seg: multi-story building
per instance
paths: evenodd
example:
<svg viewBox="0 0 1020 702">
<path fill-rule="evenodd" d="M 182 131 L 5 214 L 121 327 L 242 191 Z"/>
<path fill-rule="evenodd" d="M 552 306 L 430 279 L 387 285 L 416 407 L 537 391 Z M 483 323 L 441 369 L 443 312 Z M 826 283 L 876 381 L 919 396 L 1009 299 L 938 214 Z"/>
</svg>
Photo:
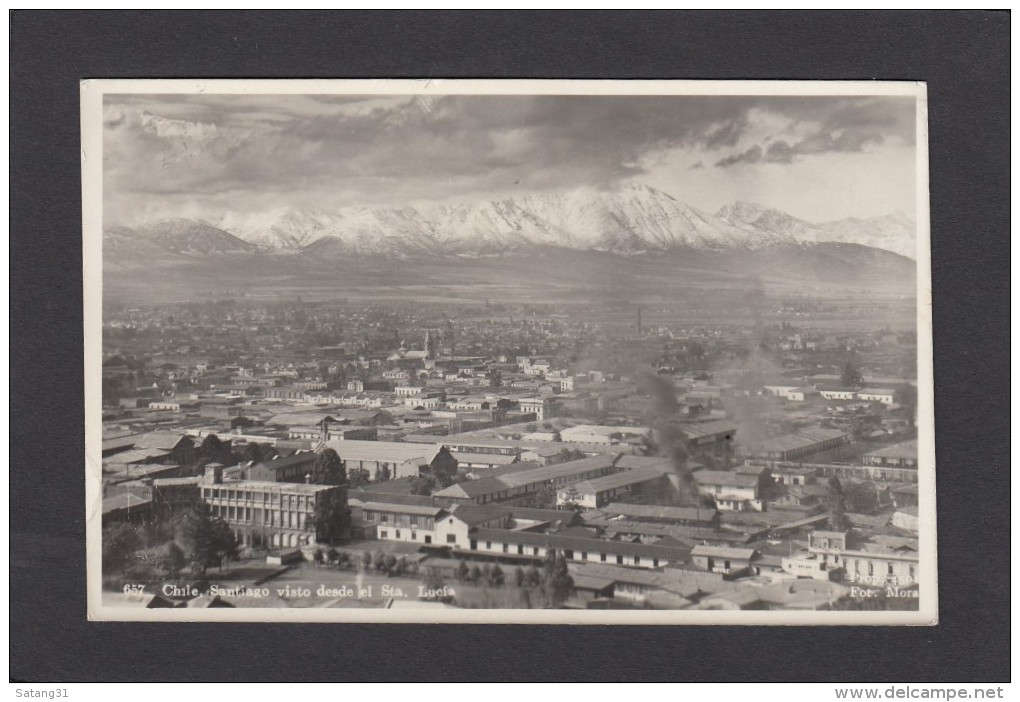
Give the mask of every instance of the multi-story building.
<svg viewBox="0 0 1020 702">
<path fill-rule="evenodd" d="M 548 397 L 537 397 L 530 397 L 520 398 L 519 403 L 521 412 L 526 413 L 534 413 L 538 421 L 542 421 L 553 417 L 558 416 L 558 404 L 554 398 Z"/>
<path fill-rule="evenodd" d="M 895 543 L 887 543 L 876 537 L 869 541 L 854 543 L 850 532 L 814 530 L 809 535 L 808 548 L 783 559 L 783 570 L 799 576 L 827 580 L 842 580 L 846 582 L 868 585 L 909 587 L 918 584 L 919 555 L 917 549 L 916 539 L 894 537 Z"/>
<path fill-rule="evenodd" d="M 346 509 L 347 497 L 347 485 L 340 486 L 247 480 L 223 480 L 221 467 L 209 467 L 200 486 L 202 501 L 209 505 L 212 516 L 224 519 L 231 528 L 243 546 L 266 547 L 295 547 L 316 543 L 315 514 L 318 501 L 328 499 L 338 499 Z"/>
<path fill-rule="evenodd" d="M 713 498 L 717 509 L 721 510 L 752 511 L 761 511 L 765 508 L 761 498 L 761 476 L 731 471 L 702 470 L 694 473 L 694 478 L 700 492 Z"/>
<path fill-rule="evenodd" d="M 617 499 L 636 493 L 660 492 L 665 485 L 668 468 L 644 467 L 611 474 L 577 483 L 557 489 L 557 505 L 561 507 L 575 506 L 587 510 L 596 509 Z"/>
<path fill-rule="evenodd" d="M 436 543 L 436 521 L 448 513 L 442 508 L 423 505 L 399 504 L 368 501 L 361 506 L 362 519 L 368 524 L 376 527 L 376 537 L 382 540 L 404 541 L 429 545 Z"/>
</svg>

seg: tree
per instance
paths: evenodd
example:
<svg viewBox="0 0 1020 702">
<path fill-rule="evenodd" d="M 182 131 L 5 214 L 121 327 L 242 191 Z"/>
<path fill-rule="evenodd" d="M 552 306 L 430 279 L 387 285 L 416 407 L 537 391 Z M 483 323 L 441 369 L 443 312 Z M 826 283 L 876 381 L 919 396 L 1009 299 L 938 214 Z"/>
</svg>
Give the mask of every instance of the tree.
<svg viewBox="0 0 1020 702">
<path fill-rule="evenodd" d="M 177 543 L 171 541 L 166 549 L 161 562 L 162 569 L 173 579 L 177 579 L 187 563 L 186 555 Z"/>
<path fill-rule="evenodd" d="M 449 465 L 437 465 L 430 469 L 429 475 L 433 482 L 433 489 L 440 489 L 448 487 L 452 485 L 458 481 L 458 476 L 456 467 Z"/>
<path fill-rule="evenodd" d="M 362 569 L 367 571 L 371 566 L 373 561 L 372 554 L 367 550 L 362 553 L 361 561 Z"/>
<path fill-rule="evenodd" d="M 489 574 L 489 582 L 494 586 L 499 587 L 503 586 L 505 580 L 505 576 L 499 564 L 495 564 Z"/>
<path fill-rule="evenodd" d="M 348 486 L 352 489 L 359 487 L 371 481 L 368 470 L 360 468 L 350 469 L 348 473 Z"/>
<path fill-rule="evenodd" d="M 497 369 L 493 369 L 488 372 L 488 377 L 491 387 L 496 388 L 501 387 L 502 383 L 502 373 Z"/>
<path fill-rule="evenodd" d="M 193 574 L 197 577 L 203 577 L 209 565 L 216 565 L 218 561 L 216 554 L 218 544 L 214 532 L 213 522 L 208 505 L 198 502 L 184 515 L 181 525 L 180 537 L 185 555 Z"/>
<path fill-rule="evenodd" d="M 542 583 L 546 584 L 550 582 L 554 576 L 556 565 L 556 550 L 550 547 L 547 550 L 543 563 L 542 574 Z"/>
<path fill-rule="evenodd" d="M 332 545 L 346 538 L 350 526 L 351 516 L 350 509 L 346 503 L 342 489 L 319 494 L 316 498 L 314 516 L 314 525 L 317 542 Z"/>
<path fill-rule="evenodd" d="M 440 590 L 445 584 L 440 571 L 434 567 L 426 568 L 422 577 L 422 582 L 426 590 Z"/>
<path fill-rule="evenodd" d="M 377 550 L 373 556 L 372 563 L 373 569 L 380 573 L 385 567 L 385 556 L 381 550 Z"/>
<path fill-rule="evenodd" d="M 318 548 L 314 551 L 313 560 L 316 565 L 319 566 L 323 565 L 325 558 L 322 549 Z"/>
<path fill-rule="evenodd" d="M 880 502 L 878 489 L 875 483 L 870 481 L 860 482 L 849 482 L 844 488 L 846 510 L 854 513 L 867 514 L 874 514 L 880 507 Z"/>
<path fill-rule="evenodd" d="M 245 445 L 245 446 L 242 452 L 242 457 L 245 462 L 257 463 L 263 460 L 263 452 L 261 446 L 257 443 L 252 442 Z"/>
<path fill-rule="evenodd" d="M 570 596 L 574 585 L 573 578 L 570 576 L 566 560 L 562 555 L 557 555 L 553 562 L 553 567 L 551 577 L 545 582 L 546 592 L 552 606 L 559 606 Z"/>
<path fill-rule="evenodd" d="M 462 582 L 466 580 L 469 575 L 469 571 L 468 567 L 465 562 L 466 561 L 461 560 L 458 565 L 456 572 L 456 576 L 458 580 Z"/>
<path fill-rule="evenodd" d="M 516 587 L 521 588 L 525 583 L 525 579 L 526 577 L 525 572 L 521 566 L 517 566 L 513 573 L 514 583 Z"/>
<path fill-rule="evenodd" d="M 549 548 L 545 559 L 542 577 L 542 584 L 550 605 L 555 607 L 561 605 L 569 596 L 573 588 L 573 580 L 569 573 L 567 562 L 562 554 L 557 554 L 554 549 Z"/>
<path fill-rule="evenodd" d="M 384 463 L 376 470 L 376 482 L 385 482 L 391 480 L 391 472 L 388 463 Z"/>
<path fill-rule="evenodd" d="M 233 461 L 233 456 L 229 444 L 221 441 L 216 434 L 208 434 L 204 439 L 199 449 L 199 453 L 201 457 L 210 462 L 218 462 L 225 465 L 230 465 Z"/>
<path fill-rule="evenodd" d="M 863 377 L 855 361 L 855 355 L 852 351 L 844 362 L 841 368 L 840 378 L 843 386 L 850 388 L 860 388 L 863 382 Z"/>
<path fill-rule="evenodd" d="M 830 526 L 833 531 L 842 531 L 847 528 L 846 507 L 846 502 L 844 493 L 839 479 L 835 477 L 831 477 L 828 482 L 828 504 L 830 515 Z"/>
<path fill-rule="evenodd" d="M 329 565 L 336 565 L 340 559 L 340 553 L 334 548 L 331 546 L 325 554 L 326 560 Z"/>
<path fill-rule="evenodd" d="M 525 572 L 525 578 L 526 582 L 529 587 L 536 587 L 540 585 L 542 577 L 540 572 L 535 565 L 531 564 Z"/>
<path fill-rule="evenodd" d="M 577 486 L 570 485 L 565 492 L 565 498 L 562 504 L 563 509 L 568 510 L 579 511 L 581 510 L 580 499 L 580 494 L 576 487 Z"/>
<path fill-rule="evenodd" d="M 585 454 L 581 451 L 576 449 L 562 448 L 558 455 L 562 460 L 564 462 L 585 458 Z"/>
<path fill-rule="evenodd" d="M 342 460 L 334 449 L 326 448 L 316 456 L 311 471 L 311 482 L 315 484 L 328 485 L 344 485 L 347 481 L 346 470 Z"/>
<path fill-rule="evenodd" d="M 398 562 L 396 557 L 391 553 L 386 554 L 383 560 L 383 569 L 388 573 L 392 574 L 395 570 Z"/>
<path fill-rule="evenodd" d="M 126 523 L 116 522 L 104 527 L 102 534 L 102 560 L 104 573 L 123 573 L 135 553 L 141 546 L 141 540 L 135 527 Z"/>
<path fill-rule="evenodd" d="M 857 408 L 851 416 L 850 427 L 850 432 L 852 437 L 858 441 L 868 438 L 871 434 L 879 428 L 880 424 L 880 420 L 878 415 L 867 411 L 862 408 Z"/>
<path fill-rule="evenodd" d="M 420 475 L 411 481 L 411 494 L 425 496 L 430 496 L 436 487 L 436 479 L 430 475 Z"/>
<path fill-rule="evenodd" d="M 215 564 L 221 567 L 224 560 L 232 560 L 238 558 L 238 543 L 234 533 L 223 519 L 217 518 L 212 520 L 212 551 L 211 555 L 215 561 Z"/>
<path fill-rule="evenodd" d="M 468 580 L 473 583 L 478 583 L 481 577 L 481 572 L 480 568 L 476 565 L 472 566 L 468 575 Z"/>
</svg>

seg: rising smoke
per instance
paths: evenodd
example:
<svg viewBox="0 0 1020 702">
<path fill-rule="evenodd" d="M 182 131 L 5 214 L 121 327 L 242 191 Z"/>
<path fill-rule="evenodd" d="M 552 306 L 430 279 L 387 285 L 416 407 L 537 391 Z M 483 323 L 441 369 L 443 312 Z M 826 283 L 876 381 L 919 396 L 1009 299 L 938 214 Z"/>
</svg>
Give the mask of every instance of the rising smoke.
<svg viewBox="0 0 1020 702">
<path fill-rule="evenodd" d="M 676 478 L 677 504 L 682 506 L 698 504 L 699 498 L 698 492 L 689 463 L 689 453 L 686 446 L 686 438 L 676 423 L 680 409 L 675 386 L 670 378 L 652 373 L 645 373 L 640 376 L 639 383 L 641 390 L 651 396 L 653 402 L 649 424 L 653 431 L 659 454 L 668 457 Z"/>
</svg>

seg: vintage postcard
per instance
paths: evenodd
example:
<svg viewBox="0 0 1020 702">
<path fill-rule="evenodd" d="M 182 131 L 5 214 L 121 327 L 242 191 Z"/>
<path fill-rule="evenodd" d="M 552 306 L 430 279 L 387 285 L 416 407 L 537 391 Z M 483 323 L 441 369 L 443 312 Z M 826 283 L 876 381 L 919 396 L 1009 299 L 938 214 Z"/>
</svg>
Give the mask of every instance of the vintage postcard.
<svg viewBox="0 0 1020 702">
<path fill-rule="evenodd" d="M 938 622 L 926 88 L 909 82 L 420 80 L 333 81 L 93 80 L 82 82 L 82 111 L 89 617 L 94 620 L 624 624 L 933 624 Z"/>
</svg>

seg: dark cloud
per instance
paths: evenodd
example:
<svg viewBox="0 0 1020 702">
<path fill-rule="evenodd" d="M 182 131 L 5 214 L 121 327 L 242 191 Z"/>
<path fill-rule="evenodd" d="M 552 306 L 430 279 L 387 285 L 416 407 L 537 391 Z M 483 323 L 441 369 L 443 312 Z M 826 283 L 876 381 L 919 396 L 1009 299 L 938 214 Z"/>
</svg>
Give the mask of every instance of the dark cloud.
<svg viewBox="0 0 1020 702">
<path fill-rule="evenodd" d="M 808 136 L 792 145 L 785 140 L 772 141 L 764 150 L 757 145 L 739 154 L 724 158 L 716 162 L 716 167 L 726 167 L 742 164 L 751 164 L 761 162 L 784 164 L 792 164 L 797 157 L 831 153 L 843 153 L 860 152 L 870 145 L 877 145 L 883 143 L 884 139 L 878 132 L 847 128 L 837 133 L 825 132 L 818 132 Z M 767 137 L 762 143 L 770 142 Z"/>
<path fill-rule="evenodd" d="M 784 140 L 780 140 L 771 143 L 765 151 L 764 157 L 766 161 L 774 163 L 792 163 L 795 150 Z"/>
<path fill-rule="evenodd" d="M 748 127 L 748 120 L 746 114 L 737 118 L 727 121 L 720 125 L 713 128 L 701 138 L 701 143 L 708 149 L 717 149 L 723 147 L 731 147 L 737 144 L 740 138 Z"/>
<path fill-rule="evenodd" d="M 452 197 L 501 191 L 512 185 L 519 190 L 610 186 L 646 172 L 642 164 L 671 148 L 686 147 L 711 151 L 736 146 L 748 132 L 752 111 L 761 110 L 819 126 L 817 134 L 798 142 L 774 141 L 766 148 L 757 146 L 715 162 L 720 167 L 757 162 L 790 163 L 796 158 L 833 151 L 858 151 L 892 136 L 913 139 L 913 102 L 870 98 L 765 98 L 742 96 L 411 96 L 221 95 L 108 95 L 105 108 L 104 169 L 108 200 L 121 200 L 130 211 L 130 199 L 193 192 L 193 199 L 214 206 L 227 199 L 240 207 L 274 198 L 284 204 L 319 202 L 324 207 Z"/>
<path fill-rule="evenodd" d="M 742 153 L 724 158 L 716 162 L 716 167 L 728 167 L 740 164 L 753 164 L 761 161 L 763 153 L 761 147 L 756 145 Z"/>
</svg>

